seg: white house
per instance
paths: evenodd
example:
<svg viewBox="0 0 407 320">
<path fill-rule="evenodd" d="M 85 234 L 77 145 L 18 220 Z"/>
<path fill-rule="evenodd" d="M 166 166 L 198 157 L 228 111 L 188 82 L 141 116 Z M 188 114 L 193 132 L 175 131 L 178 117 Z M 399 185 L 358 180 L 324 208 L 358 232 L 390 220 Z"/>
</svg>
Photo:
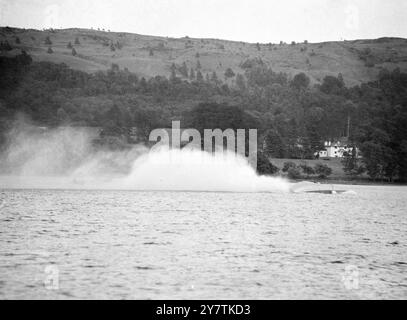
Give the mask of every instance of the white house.
<svg viewBox="0 0 407 320">
<path fill-rule="evenodd" d="M 324 149 L 319 151 L 315 153 L 315 157 L 316 156 L 320 158 L 342 158 L 347 154 L 352 154 L 353 150 L 354 147 L 350 145 L 347 138 L 343 138 L 335 141 L 326 141 L 324 144 Z M 356 154 L 358 158 L 360 157 L 360 153 L 358 148 L 356 148 Z"/>
</svg>

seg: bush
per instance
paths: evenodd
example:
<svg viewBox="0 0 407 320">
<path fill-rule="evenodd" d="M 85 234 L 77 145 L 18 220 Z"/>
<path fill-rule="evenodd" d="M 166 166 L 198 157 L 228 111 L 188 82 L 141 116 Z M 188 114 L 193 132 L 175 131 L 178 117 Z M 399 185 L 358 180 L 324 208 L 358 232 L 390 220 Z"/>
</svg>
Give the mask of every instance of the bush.
<svg viewBox="0 0 407 320">
<path fill-rule="evenodd" d="M 365 66 L 369 68 L 371 68 L 375 66 L 374 62 L 372 61 L 374 60 L 369 59 L 365 62 Z"/>
<path fill-rule="evenodd" d="M 348 175 L 354 177 L 356 177 L 364 173 L 365 169 L 361 162 L 361 160 L 357 158 L 357 156 L 356 147 L 353 147 L 351 153 L 345 154 L 345 155 L 341 162 L 343 166 L 343 169 L 347 176 Z"/>
<path fill-rule="evenodd" d="M 6 42 L 0 42 L 0 51 L 11 51 L 13 49 L 7 40 L 4 41 Z"/>
<path fill-rule="evenodd" d="M 227 78 L 231 78 L 235 76 L 235 75 L 234 71 L 230 68 L 226 68 L 228 69 L 225 71 L 225 77 Z"/>
<path fill-rule="evenodd" d="M 305 175 L 308 177 L 308 176 L 313 175 L 315 174 L 315 170 L 310 166 L 309 166 L 305 163 L 303 164 L 301 164 L 300 167 Z"/>
<path fill-rule="evenodd" d="M 300 73 L 296 75 L 295 75 L 292 81 L 291 82 L 291 86 L 299 90 L 302 88 L 306 89 L 309 86 L 310 82 L 310 78 L 304 73 Z"/>
<path fill-rule="evenodd" d="M 183 62 L 182 66 L 178 68 L 179 73 L 183 76 L 183 77 L 188 78 L 188 70 L 187 66 L 185 62 Z"/>
<path fill-rule="evenodd" d="M 322 164 L 318 163 L 320 164 L 316 164 L 314 168 L 315 172 L 318 176 L 320 178 L 325 178 L 332 174 L 332 169 L 328 166 L 326 164 Z"/>
<path fill-rule="evenodd" d="M 257 67 L 261 67 L 265 64 L 264 63 L 261 58 L 256 58 L 252 59 L 247 59 L 239 64 L 240 68 L 245 69 L 251 69 Z"/>
<path fill-rule="evenodd" d="M 283 167 L 282 171 L 284 172 L 288 172 L 290 168 L 296 168 L 296 164 L 293 162 L 285 162 L 283 166 Z"/>
<path fill-rule="evenodd" d="M 46 45 L 52 45 L 52 41 L 50 40 L 49 36 L 47 36 L 44 42 Z"/>
<path fill-rule="evenodd" d="M 275 174 L 279 172 L 279 168 L 273 165 L 269 160 L 262 152 L 258 152 L 257 161 L 257 170 L 258 174 L 263 175 L 271 175 Z"/>
<path fill-rule="evenodd" d="M 301 173 L 298 167 L 290 167 L 288 170 L 288 177 L 291 179 L 297 179 L 301 178 Z"/>
</svg>

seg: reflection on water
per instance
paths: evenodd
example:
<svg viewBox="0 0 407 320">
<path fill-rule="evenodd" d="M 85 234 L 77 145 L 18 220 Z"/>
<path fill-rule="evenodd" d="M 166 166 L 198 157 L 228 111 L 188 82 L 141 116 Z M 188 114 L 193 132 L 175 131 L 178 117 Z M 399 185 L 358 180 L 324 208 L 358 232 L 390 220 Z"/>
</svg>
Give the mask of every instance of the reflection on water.
<svg viewBox="0 0 407 320">
<path fill-rule="evenodd" d="M 219 299 L 330 298 L 407 298 L 407 222 L 405 210 L 407 206 L 407 188 L 403 187 L 351 187 L 357 194 L 326 195 L 322 194 L 169 192 L 29 190 L 0 190 L 0 298 L 69 298 L 164 299 L 168 298 Z"/>
</svg>

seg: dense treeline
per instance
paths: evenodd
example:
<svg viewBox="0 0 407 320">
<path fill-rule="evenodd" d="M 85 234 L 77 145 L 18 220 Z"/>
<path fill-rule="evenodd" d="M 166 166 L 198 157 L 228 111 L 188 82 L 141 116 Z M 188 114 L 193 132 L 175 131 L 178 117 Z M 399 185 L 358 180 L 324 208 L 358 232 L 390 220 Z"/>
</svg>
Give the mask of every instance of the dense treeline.
<svg viewBox="0 0 407 320">
<path fill-rule="evenodd" d="M 146 140 L 150 131 L 158 127 L 171 127 L 171 120 L 180 120 L 183 127 L 206 128 L 259 128 L 259 151 L 267 157 L 310 159 L 322 146 L 323 141 L 346 135 L 348 122 L 350 122 L 350 141 L 359 147 L 363 155 L 363 165 L 373 179 L 406 180 L 407 176 L 406 158 L 407 154 L 407 75 L 396 70 L 392 72 L 383 71 L 377 81 L 347 88 L 341 75 L 325 77 L 321 85 L 312 86 L 308 77 L 301 73 L 290 79 L 287 74 L 274 72 L 259 59 L 245 61 L 241 64 L 242 74 L 232 70 L 228 72 L 229 85 L 220 81 L 216 74 L 187 81 L 180 78 L 173 71 L 169 77 L 161 76 L 146 79 L 113 65 L 108 71 L 91 74 L 70 69 L 66 65 L 43 62 L 33 62 L 30 56 L 24 53 L 13 58 L 0 57 L 0 119 L 12 118 L 18 111 L 26 114 L 39 124 L 53 126 L 68 124 L 116 128 L 137 127 L 141 140 Z"/>
</svg>

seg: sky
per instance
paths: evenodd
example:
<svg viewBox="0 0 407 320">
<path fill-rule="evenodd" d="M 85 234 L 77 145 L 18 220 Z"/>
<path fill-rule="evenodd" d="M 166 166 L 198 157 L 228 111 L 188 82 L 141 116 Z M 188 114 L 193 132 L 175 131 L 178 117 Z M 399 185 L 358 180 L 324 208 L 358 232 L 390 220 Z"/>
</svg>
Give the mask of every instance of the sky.
<svg viewBox="0 0 407 320">
<path fill-rule="evenodd" d="M 251 0 L 0 0 L 0 26 L 6 26 L 41 29 L 46 28 L 69 28 L 73 27 L 103 29 L 120 32 L 130 32 L 140 34 L 175 37 L 214 38 L 241 41 L 267 43 L 271 42 L 276 43 L 281 40 L 286 42 L 307 40 L 313 42 L 376 38 L 387 36 L 407 38 L 407 0 Z"/>
</svg>

